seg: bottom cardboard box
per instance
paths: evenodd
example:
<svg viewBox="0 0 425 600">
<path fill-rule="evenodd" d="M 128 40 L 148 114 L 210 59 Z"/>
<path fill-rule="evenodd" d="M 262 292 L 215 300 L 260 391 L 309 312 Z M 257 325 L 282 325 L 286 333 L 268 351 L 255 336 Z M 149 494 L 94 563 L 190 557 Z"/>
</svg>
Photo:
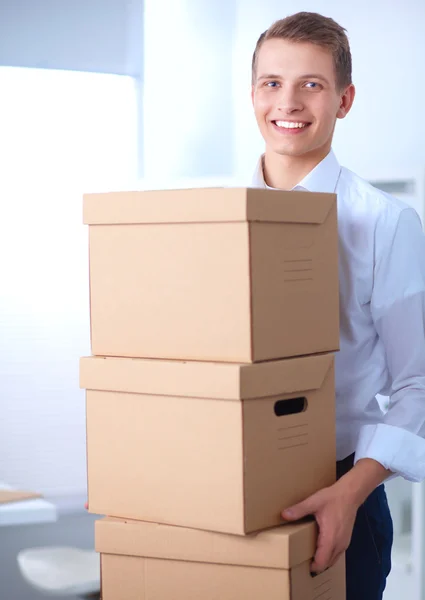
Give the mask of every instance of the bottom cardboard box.
<svg viewBox="0 0 425 600">
<path fill-rule="evenodd" d="M 259 533 L 241 536 L 135 521 L 112 518 L 105 518 L 95 523 L 96 550 L 101 553 L 101 564 L 102 600 L 234 600 L 345 600 L 345 560 L 343 556 L 334 567 L 313 578 L 310 573 L 310 565 L 317 539 L 317 529 L 314 522 L 284 525 Z"/>
</svg>

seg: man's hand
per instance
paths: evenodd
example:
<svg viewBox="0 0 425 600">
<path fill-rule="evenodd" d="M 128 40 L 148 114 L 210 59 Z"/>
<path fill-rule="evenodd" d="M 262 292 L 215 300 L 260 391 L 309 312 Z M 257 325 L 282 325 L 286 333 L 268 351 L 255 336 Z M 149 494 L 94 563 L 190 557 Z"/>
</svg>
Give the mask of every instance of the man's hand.
<svg viewBox="0 0 425 600">
<path fill-rule="evenodd" d="M 282 515 L 285 520 L 296 521 L 308 515 L 314 515 L 319 528 L 319 533 L 316 553 L 311 566 L 311 572 L 320 573 L 329 567 L 333 566 L 341 554 L 348 548 L 351 538 L 358 507 L 352 500 L 344 496 L 336 484 L 316 493 L 304 501 L 284 511 Z"/>
<path fill-rule="evenodd" d="M 308 515 L 314 515 L 319 528 L 319 535 L 316 553 L 311 568 L 312 572 L 319 573 L 334 565 L 340 556 L 349 546 L 358 508 L 364 502 L 371 492 L 391 474 L 379 463 L 371 459 L 362 459 L 345 475 L 333 485 L 314 494 L 302 502 L 283 511 L 282 516 L 285 521 L 296 521 Z"/>
</svg>

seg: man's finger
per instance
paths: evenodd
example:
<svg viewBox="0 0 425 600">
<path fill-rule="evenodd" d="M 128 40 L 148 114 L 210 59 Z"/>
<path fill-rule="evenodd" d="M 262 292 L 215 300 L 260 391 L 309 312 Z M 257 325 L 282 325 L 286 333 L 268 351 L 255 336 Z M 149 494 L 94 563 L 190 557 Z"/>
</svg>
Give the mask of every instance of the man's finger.
<svg viewBox="0 0 425 600">
<path fill-rule="evenodd" d="M 338 561 L 345 551 L 335 551 L 333 555 L 330 560 L 328 568 L 330 568 L 334 566 Z"/>
<path fill-rule="evenodd" d="M 324 570 L 320 571 L 317 566 L 317 564 L 313 561 L 311 565 L 311 572 L 315 574 L 319 574 L 333 567 L 339 560 L 344 553 L 346 551 L 335 551 L 332 556 L 327 567 Z"/>
<path fill-rule="evenodd" d="M 308 499 L 282 511 L 282 519 L 290 521 L 295 521 L 303 518 L 309 515 L 313 515 L 315 510 L 315 505 L 311 498 Z"/>
<path fill-rule="evenodd" d="M 311 565 L 311 571 L 318 574 L 324 571 L 330 566 L 335 554 L 335 545 L 334 536 L 329 533 L 324 533 L 319 531 L 319 534 L 316 552 L 313 561 Z"/>
</svg>

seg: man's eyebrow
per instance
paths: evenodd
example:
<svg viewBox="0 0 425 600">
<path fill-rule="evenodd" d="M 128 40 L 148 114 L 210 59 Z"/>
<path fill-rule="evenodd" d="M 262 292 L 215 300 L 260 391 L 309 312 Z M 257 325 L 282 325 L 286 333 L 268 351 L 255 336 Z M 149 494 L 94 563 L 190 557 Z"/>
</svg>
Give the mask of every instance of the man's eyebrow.
<svg viewBox="0 0 425 600">
<path fill-rule="evenodd" d="M 281 76 L 274 74 L 264 74 L 257 78 L 257 80 L 270 79 L 281 79 Z"/>
<path fill-rule="evenodd" d="M 329 84 L 329 81 L 323 75 L 311 73 L 309 74 L 304 74 L 298 77 L 298 79 L 317 79 L 323 81 L 328 84 Z"/>
</svg>

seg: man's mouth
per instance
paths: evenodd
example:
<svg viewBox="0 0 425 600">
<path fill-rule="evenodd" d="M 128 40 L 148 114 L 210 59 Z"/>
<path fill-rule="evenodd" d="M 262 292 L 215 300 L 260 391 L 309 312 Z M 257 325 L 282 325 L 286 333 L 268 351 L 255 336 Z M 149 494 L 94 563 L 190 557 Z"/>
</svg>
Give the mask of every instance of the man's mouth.
<svg viewBox="0 0 425 600">
<path fill-rule="evenodd" d="M 273 120 L 272 122 L 275 127 L 279 130 L 284 131 L 288 131 L 299 132 L 307 128 L 311 123 L 307 122 L 284 121 L 282 120 Z"/>
</svg>

